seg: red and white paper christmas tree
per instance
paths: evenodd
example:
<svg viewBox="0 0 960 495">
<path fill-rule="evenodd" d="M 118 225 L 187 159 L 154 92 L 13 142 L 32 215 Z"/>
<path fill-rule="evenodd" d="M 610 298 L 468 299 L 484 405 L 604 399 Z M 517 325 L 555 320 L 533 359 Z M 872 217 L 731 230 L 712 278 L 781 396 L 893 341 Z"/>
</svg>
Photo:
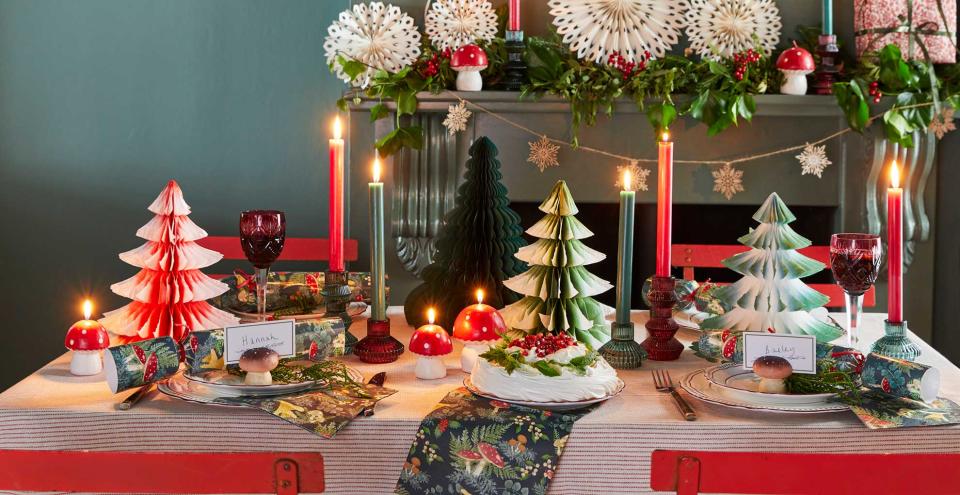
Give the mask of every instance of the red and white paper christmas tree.
<svg viewBox="0 0 960 495">
<path fill-rule="evenodd" d="M 217 262 L 222 258 L 221 254 L 198 245 L 195 241 L 206 237 L 207 233 L 188 217 L 191 211 L 177 183 L 172 180 L 148 209 L 157 216 L 137 231 L 136 235 L 148 241 L 140 247 L 120 254 L 120 259 L 129 264 L 141 268 L 140 272 L 128 279 L 110 286 L 114 293 L 133 300 L 130 304 L 105 314 L 99 322 L 121 342 L 130 342 L 170 335 L 179 342 L 189 331 L 217 328 L 238 324 L 239 318 L 212 306 L 205 301 L 228 291 L 227 285 L 204 274 L 199 270 Z"/>
</svg>

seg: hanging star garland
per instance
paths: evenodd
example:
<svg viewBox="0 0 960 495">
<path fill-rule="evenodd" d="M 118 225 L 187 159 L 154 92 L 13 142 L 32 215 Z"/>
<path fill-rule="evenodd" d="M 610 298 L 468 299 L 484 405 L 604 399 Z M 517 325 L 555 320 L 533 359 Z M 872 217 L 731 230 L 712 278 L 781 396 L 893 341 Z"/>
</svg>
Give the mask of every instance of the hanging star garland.
<svg viewBox="0 0 960 495">
<path fill-rule="evenodd" d="M 832 163 L 826 156 L 825 145 L 814 146 L 808 143 L 802 152 L 796 156 L 802 167 L 802 175 L 810 174 L 822 178 L 823 171 Z"/>
<path fill-rule="evenodd" d="M 559 146 L 553 143 L 545 136 L 541 136 L 540 139 L 534 142 L 529 142 L 530 152 L 527 161 L 537 166 L 541 173 L 547 168 L 559 166 L 558 158 Z"/>
<path fill-rule="evenodd" d="M 618 179 L 615 184 L 615 188 L 622 188 L 623 186 L 622 179 L 625 173 L 629 173 L 632 190 L 648 191 L 648 187 L 647 180 L 652 170 L 645 168 L 641 168 L 635 160 L 631 162 L 617 167 L 617 175 Z"/>
<path fill-rule="evenodd" d="M 937 139 L 941 139 L 949 132 L 956 129 L 954 118 L 955 109 L 950 107 L 944 107 L 938 115 L 934 116 L 929 126 L 929 130 L 936 135 Z"/>
<path fill-rule="evenodd" d="M 743 171 L 739 170 L 733 168 L 730 163 L 726 163 L 720 168 L 712 172 L 715 185 L 712 191 L 721 193 L 727 200 L 731 200 L 734 195 L 745 190 L 742 184 Z"/>
<path fill-rule="evenodd" d="M 466 109 L 464 101 L 460 101 L 459 104 L 449 106 L 447 115 L 445 119 L 442 123 L 447 129 L 449 135 L 453 135 L 459 132 L 465 131 L 469 119 L 473 113 Z"/>
</svg>

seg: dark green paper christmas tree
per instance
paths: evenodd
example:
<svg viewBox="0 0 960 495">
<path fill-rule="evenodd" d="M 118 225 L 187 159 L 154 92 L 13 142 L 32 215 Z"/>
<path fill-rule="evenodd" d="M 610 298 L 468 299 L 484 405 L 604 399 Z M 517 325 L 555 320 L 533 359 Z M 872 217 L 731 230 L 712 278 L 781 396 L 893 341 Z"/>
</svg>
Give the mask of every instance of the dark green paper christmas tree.
<svg viewBox="0 0 960 495">
<path fill-rule="evenodd" d="M 501 183 L 500 163 L 496 158 L 498 151 L 493 142 L 486 137 L 479 137 L 470 148 L 470 158 L 466 163 L 465 181 L 459 188 L 455 206 L 447 215 L 437 240 L 437 251 L 433 263 L 424 269 L 422 276 L 424 283 L 413 290 L 407 298 L 404 306 L 407 322 L 416 327 L 426 322 L 426 308 L 436 307 L 438 324 L 450 330 L 457 315 L 467 305 L 476 303 L 475 289 L 483 289 L 485 293 L 484 303 L 499 308 L 518 300 L 518 296 L 503 285 L 503 281 L 527 270 L 526 264 L 514 258 L 513 254 L 527 243 L 523 239 L 519 215 L 510 208 L 506 189 Z"/>
</svg>

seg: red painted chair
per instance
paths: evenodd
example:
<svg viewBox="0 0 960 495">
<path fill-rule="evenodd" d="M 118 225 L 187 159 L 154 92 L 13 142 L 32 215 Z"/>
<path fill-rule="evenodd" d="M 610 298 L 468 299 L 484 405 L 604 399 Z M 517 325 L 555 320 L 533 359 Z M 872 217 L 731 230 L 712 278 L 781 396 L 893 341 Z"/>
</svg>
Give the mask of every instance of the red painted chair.
<svg viewBox="0 0 960 495">
<path fill-rule="evenodd" d="M 317 238 L 289 238 L 285 239 L 284 247 L 278 261 L 327 261 L 329 257 L 329 239 Z M 239 237 L 211 236 L 196 241 L 202 246 L 224 254 L 224 260 L 247 260 L 242 250 Z M 344 260 L 349 261 L 356 261 L 358 257 L 358 242 L 354 239 L 345 239 L 344 246 Z M 222 278 L 228 275 L 209 275 L 215 278 Z"/>
<path fill-rule="evenodd" d="M 683 279 L 695 280 L 694 268 L 723 268 L 722 260 L 742 252 L 749 250 L 749 248 L 741 245 L 708 245 L 674 244 L 672 248 L 672 260 L 673 266 L 683 268 Z M 837 284 L 809 284 L 810 287 L 830 297 L 827 307 L 840 308 L 844 307 L 844 295 L 842 290 Z M 829 266 L 829 246 L 811 246 L 800 250 L 798 252 Z M 865 307 L 871 307 L 875 305 L 875 288 L 871 287 L 869 291 L 864 294 L 863 303 Z"/>
<path fill-rule="evenodd" d="M 651 488 L 655 491 L 675 492 L 679 495 L 694 495 L 700 493 L 724 493 L 786 495 L 803 494 L 869 494 L 873 495 L 914 494 L 934 495 L 958 493 L 960 483 L 960 453 L 939 454 L 920 453 L 900 454 L 765 453 L 761 452 L 723 452 L 655 450 L 651 460 Z"/>
<path fill-rule="evenodd" d="M 312 452 L 246 452 L 216 452 L 194 453 L 177 452 L 73 451 L 44 451 L 0 450 L 0 490 L 52 492 L 199 494 L 228 493 L 275 493 L 281 495 L 294 495 L 300 493 L 318 493 L 324 491 L 324 466 L 321 454 Z"/>
</svg>

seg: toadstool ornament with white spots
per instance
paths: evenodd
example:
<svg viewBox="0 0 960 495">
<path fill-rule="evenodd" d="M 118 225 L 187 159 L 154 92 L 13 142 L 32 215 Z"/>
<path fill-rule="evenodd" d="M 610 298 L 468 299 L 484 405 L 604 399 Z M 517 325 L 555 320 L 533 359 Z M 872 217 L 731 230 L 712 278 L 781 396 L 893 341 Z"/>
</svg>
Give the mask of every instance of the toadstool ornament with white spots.
<svg viewBox="0 0 960 495">
<path fill-rule="evenodd" d="M 462 46 L 455 51 L 451 57 L 450 66 L 454 71 L 458 72 L 456 83 L 456 89 L 459 91 L 481 91 L 483 84 L 482 78 L 479 73 L 488 66 L 488 58 L 483 49 L 476 45 L 471 44 Z"/>
<path fill-rule="evenodd" d="M 446 366 L 442 357 L 452 353 L 453 347 L 449 334 L 439 325 L 434 324 L 436 313 L 431 307 L 428 311 L 428 324 L 422 326 L 415 331 L 409 343 L 409 350 L 418 356 L 414 371 L 417 378 L 426 380 L 444 378 L 447 374 Z"/>
<path fill-rule="evenodd" d="M 491 345 L 500 340 L 502 335 L 507 329 L 505 322 L 499 312 L 494 308 L 483 303 L 484 293 L 482 289 L 478 289 L 476 293 L 478 304 L 468 306 L 461 311 L 455 321 L 453 329 L 453 339 L 462 342 L 464 346 L 461 352 L 461 370 L 470 373 L 475 365 L 479 354 L 487 351 Z"/>
<path fill-rule="evenodd" d="M 798 46 L 794 41 L 794 46 L 783 51 L 778 58 L 777 63 L 777 68 L 783 73 L 784 79 L 779 91 L 783 94 L 794 95 L 805 95 L 807 91 L 807 84 L 806 75 L 814 71 L 815 67 L 814 60 L 810 52 Z"/>
<path fill-rule="evenodd" d="M 65 347 L 72 352 L 70 367 L 70 372 L 75 375 L 82 376 L 94 375 L 102 372 L 102 362 L 101 351 L 109 346 L 109 335 L 103 326 L 96 321 L 90 320 L 92 309 L 92 303 L 88 300 L 83 303 L 84 320 L 78 321 L 68 330 L 65 340 Z"/>
</svg>

